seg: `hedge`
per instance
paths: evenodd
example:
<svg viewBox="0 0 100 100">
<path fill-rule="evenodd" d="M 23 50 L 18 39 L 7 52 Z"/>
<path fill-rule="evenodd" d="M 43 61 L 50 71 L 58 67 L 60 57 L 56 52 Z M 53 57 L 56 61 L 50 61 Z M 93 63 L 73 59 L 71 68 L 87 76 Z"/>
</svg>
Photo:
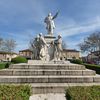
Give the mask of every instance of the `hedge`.
<svg viewBox="0 0 100 100">
<path fill-rule="evenodd" d="M 97 74 L 100 74 L 100 65 L 88 64 L 84 63 L 83 65 L 87 66 L 85 67 L 92 70 L 95 70 Z"/>
<path fill-rule="evenodd" d="M 72 63 L 79 64 L 80 64 L 84 63 L 79 59 L 73 59 L 69 61 Z"/>
<path fill-rule="evenodd" d="M 28 85 L 0 85 L 0 100 L 29 100 L 29 98 L 31 94 L 31 87 Z"/>
<path fill-rule="evenodd" d="M 1 62 L 0 65 L 0 69 L 8 68 L 11 63 L 12 62 Z"/>
<path fill-rule="evenodd" d="M 6 64 L 7 63 L 0 63 L 0 69 L 4 69 Z"/>
<path fill-rule="evenodd" d="M 11 62 L 16 64 L 17 63 L 27 63 L 27 59 L 25 57 L 17 56 L 19 57 L 12 58 Z"/>
<path fill-rule="evenodd" d="M 100 86 L 76 86 L 74 87 L 68 87 L 66 90 L 66 95 L 65 93 L 66 97 L 66 100 L 100 100 Z"/>
</svg>

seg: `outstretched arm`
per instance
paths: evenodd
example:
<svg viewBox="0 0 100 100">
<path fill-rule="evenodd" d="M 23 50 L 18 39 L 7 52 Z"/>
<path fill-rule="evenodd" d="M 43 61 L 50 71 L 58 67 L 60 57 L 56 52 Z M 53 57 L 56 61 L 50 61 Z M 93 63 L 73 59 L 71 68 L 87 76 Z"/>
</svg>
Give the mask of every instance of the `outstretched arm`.
<svg viewBox="0 0 100 100">
<path fill-rule="evenodd" d="M 54 19 L 58 16 L 59 12 L 59 10 L 53 17 L 52 19 Z"/>
</svg>

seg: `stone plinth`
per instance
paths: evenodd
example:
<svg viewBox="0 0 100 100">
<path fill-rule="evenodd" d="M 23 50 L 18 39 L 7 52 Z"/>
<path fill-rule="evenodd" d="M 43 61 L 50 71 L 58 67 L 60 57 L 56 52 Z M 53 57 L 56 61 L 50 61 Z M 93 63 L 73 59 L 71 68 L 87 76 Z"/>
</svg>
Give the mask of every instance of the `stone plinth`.
<svg viewBox="0 0 100 100">
<path fill-rule="evenodd" d="M 29 60 L 28 63 L 17 64 L 13 64 L 7 69 L 0 70 L 0 83 L 9 84 L 13 83 L 16 84 L 31 84 L 33 88 L 33 93 L 48 93 L 52 92 L 59 93 L 64 92 L 66 86 L 67 86 L 73 83 L 74 85 L 77 84 L 77 85 L 85 83 L 90 85 L 93 84 L 93 85 L 98 83 L 100 86 L 100 75 L 96 75 L 95 71 L 89 70 L 84 67 L 86 66 L 75 64 L 73 64 L 69 62 L 59 61 L 54 62 L 56 61 L 45 62 L 38 60 Z"/>
<path fill-rule="evenodd" d="M 71 64 L 70 61 L 66 61 L 60 60 L 62 61 L 57 61 L 51 60 L 53 61 L 48 61 L 36 60 L 28 60 L 28 64 Z"/>
<path fill-rule="evenodd" d="M 56 37 L 52 35 L 45 35 L 44 37 L 46 42 L 48 43 L 46 44 L 49 44 L 56 39 Z"/>
<path fill-rule="evenodd" d="M 56 37 L 55 37 L 52 35 L 48 35 L 44 36 L 45 40 L 49 47 L 48 48 L 48 53 L 50 57 L 50 59 L 51 61 L 54 57 L 54 47 L 50 45 L 52 44 L 50 43 L 53 43 Z"/>
</svg>

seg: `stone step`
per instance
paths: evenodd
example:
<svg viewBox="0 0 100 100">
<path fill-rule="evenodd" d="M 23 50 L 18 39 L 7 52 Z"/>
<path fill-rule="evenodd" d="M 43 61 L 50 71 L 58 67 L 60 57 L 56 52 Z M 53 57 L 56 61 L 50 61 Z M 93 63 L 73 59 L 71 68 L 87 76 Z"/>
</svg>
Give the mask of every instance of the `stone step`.
<svg viewBox="0 0 100 100">
<path fill-rule="evenodd" d="M 70 87 L 75 86 L 87 86 L 100 85 L 100 83 L 33 83 L 29 85 L 33 86 L 32 87 L 32 93 L 34 94 L 38 94 L 51 93 L 65 93 L 66 88 L 72 86 Z"/>
<path fill-rule="evenodd" d="M 38 64 L 34 65 L 24 64 L 13 64 L 8 68 L 11 69 L 49 69 L 47 70 L 51 69 L 54 70 L 52 69 L 57 70 L 61 70 L 62 69 L 67 70 L 85 70 L 86 69 L 85 66 L 82 65 L 72 64 L 67 65 L 69 64 Z"/>
<path fill-rule="evenodd" d="M 5 75 L 10 76 L 14 75 L 12 76 L 34 76 L 45 75 L 43 76 L 48 75 L 59 75 L 57 76 L 61 75 L 74 76 L 86 76 L 89 75 L 87 76 L 95 75 L 95 71 L 89 70 L 85 69 L 87 70 L 35 70 L 31 69 L 33 70 L 29 69 L 28 70 L 26 69 L 20 69 L 22 70 L 18 69 L 20 70 L 16 69 L 18 70 L 6 69 L 2 69 L 4 70 L 0 70 L 0 76 Z"/>
<path fill-rule="evenodd" d="M 96 76 L 98 75 L 94 76 L 0 76 L 0 83 L 89 83 L 98 82 L 96 83 L 100 82 L 100 75 Z"/>
</svg>

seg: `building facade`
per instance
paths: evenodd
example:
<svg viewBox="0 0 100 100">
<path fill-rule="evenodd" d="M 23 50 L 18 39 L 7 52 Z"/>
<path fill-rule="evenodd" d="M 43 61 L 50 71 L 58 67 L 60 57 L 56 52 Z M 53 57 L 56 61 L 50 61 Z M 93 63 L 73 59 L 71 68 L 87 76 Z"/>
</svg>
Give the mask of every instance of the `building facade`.
<svg viewBox="0 0 100 100">
<path fill-rule="evenodd" d="M 11 61 L 11 59 L 17 57 L 19 55 L 17 53 L 13 53 L 0 51 L 0 61 Z"/>
<path fill-rule="evenodd" d="M 30 49 L 27 49 L 19 51 L 19 55 L 24 57 L 28 59 L 32 59 L 32 51 Z"/>
<path fill-rule="evenodd" d="M 72 49 L 63 49 L 63 57 L 67 59 L 74 59 L 72 58 L 80 59 L 80 52 L 76 50 Z"/>
<path fill-rule="evenodd" d="M 74 58 L 79 59 L 80 57 L 80 52 L 76 50 L 70 49 L 64 49 L 63 52 L 63 56 L 66 60 L 66 58 L 69 59 L 73 59 Z M 27 58 L 32 59 L 32 57 L 33 55 L 31 50 L 30 49 L 27 49 L 19 51 L 19 55 L 22 56 L 26 57 Z"/>
</svg>

